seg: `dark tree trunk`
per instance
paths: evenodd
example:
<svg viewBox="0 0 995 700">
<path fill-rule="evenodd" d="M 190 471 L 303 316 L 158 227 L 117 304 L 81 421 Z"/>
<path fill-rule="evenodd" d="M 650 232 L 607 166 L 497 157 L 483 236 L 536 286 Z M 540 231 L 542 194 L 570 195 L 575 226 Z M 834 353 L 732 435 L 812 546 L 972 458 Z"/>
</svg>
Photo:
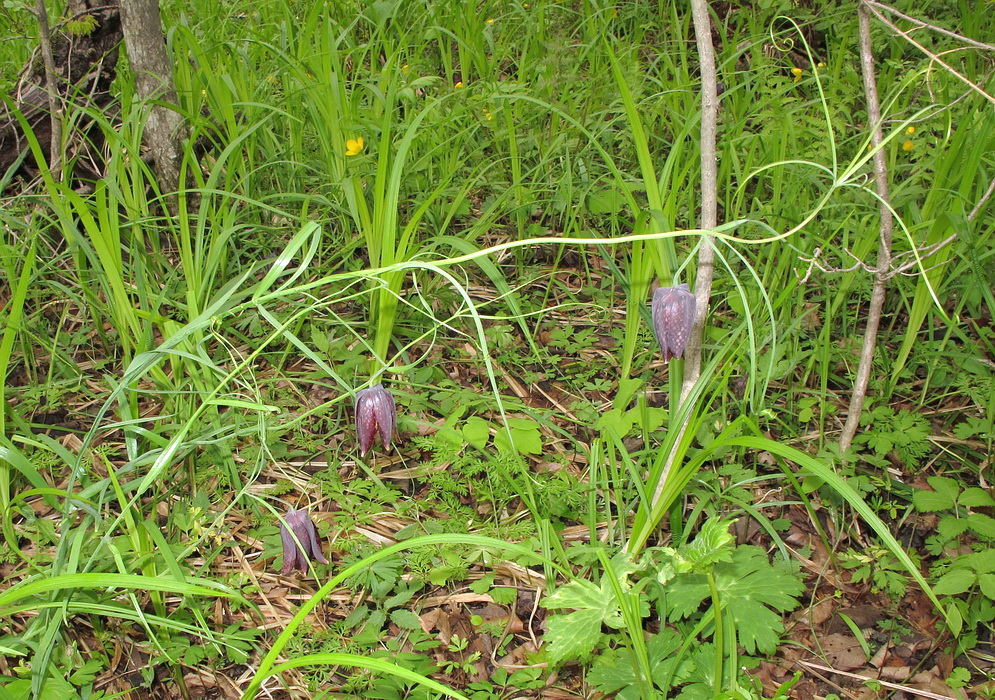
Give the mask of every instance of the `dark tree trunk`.
<svg viewBox="0 0 995 700">
<path fill-rule="evenodd" d="M 103 111 L 111 104 L 110 85 L 114 78 L 119 46 L 122 36 L 117 0 L 69 0 L 65 22 L 56 28 L 51 39 L 55 71 L 59 77 L 55 86 L 48 86 L 44 64 L 40 57 L 34 58 L 22 71 L 21 80 L 0 113 L 0 178 L 17 164 L 20 171 L 30 175 L 37 172 L 38 165 L 31 153 L 23 130 L 11 107 L 22 114 L 35 135 L 47 162 L 52 162 L 51 144 L 52 128 L 49 93 L 51 87 L 66 111 L 83 107 Z M 103 164 L 100 156 L 103 140 L 100 128 L 92 128 L 92 120 L 76 120 L 77 130 L 84 137 L 68 139 L 66 161 L 74 161 L 73 174 L 75 178 L 92 179 L 102 176 Z M 65 31 L 69 22 L 74 32 Z"/>
<path fill-rule="evenodd" d="M 172 105 L 178 104 L 172 74 L 172 63 L 168 54 L 160 15 L 159 0 L 121 0 L 122 27 L 129 60 L 135 77 L 136 95 L 142 101 L 156 101 Z M 143 139 L 149 153 L 162 193 L 172 193 L 178 189 L 184 122 L 180 112 L 160 104 L 150 106 Z"/>
</svg>

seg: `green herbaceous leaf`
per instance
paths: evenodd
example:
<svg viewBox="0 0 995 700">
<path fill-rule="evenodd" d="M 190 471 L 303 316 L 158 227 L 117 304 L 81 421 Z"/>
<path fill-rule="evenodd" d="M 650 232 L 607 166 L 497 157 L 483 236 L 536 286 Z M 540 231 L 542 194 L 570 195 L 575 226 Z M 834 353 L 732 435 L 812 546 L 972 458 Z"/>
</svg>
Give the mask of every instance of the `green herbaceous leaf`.
<svg viewBox="0 0 995 700">
<path fill-rule="evenodd" d="M 403 608 L 398 608 L 390 611 L 390 618 L 392 623 L 404 629 L 411 630 L 419 629 L 421 625 L 419 616 L 410 610 Z"/>
<path fill-rule="evenodd" d="M 614 408 L 602 414 L 598 419 L 595 427 L 599 430 L 613 429 L 618 436 L 623 437 L 627 436 L 633 427 L 634 421 L 631 412 L 621 410 L 617 408 Z"/>
<path fill-rule="evenodd" d="M 980 513 L 971 513 L 966 519 L 971 530 L 981 537 L 988 539 L 995 539 L 995 520 L 990 516 Z"/>
<path fill-rule="evenodd" d="M 990 548 L 969 555 L 972 564 L 976 571 L 980 573 L 995 573 L 995 549 Z"/>
<path fill-rule="evenodd" d="M 958 499 L 958 504 L 967 507 L 990 507 L 995 506 L 995 501 L 986 490 L 979 487 L 970 487 L 965 489 Z"/>
<path fill-rule="evenodd" d="M 714 682 L 715 668 L 714 659 L 715 651 L 714 644 L 708 643 L 695 646 L 691 653 L 692 669 L 686 680 L 687 685 L 682 688 L 680 694 L 676 696 L 676 700 L 712 700 L 714 696 Z"/>
<path fill-rule="evenodd" d="M 913 498 L 915 507 L 922 512 L 931 512 L 953 508 L 960 495 L 961 489 L 959 482 L 947 477 L 933 476 L 926 479 L 933 492 L 922 490 L 915 493 Z"/>
<path fill-rule="evenodd" d="M 979 576 L 978 578 L 979 588 L 984 595 L 991 600 L 995 600 L 995 574 L 987 573 Z"/>
<path fill-rule="evenodd" d="M 430 571 L 428 576 L 429 580 L 433 585 L 442 586 L 458 575 L 465 571 L 464 567 L 448 565 L 441 565 L 435 567 Z"/>
<path fill-rule="evenodd" d="M 530 419 L 518 418 L 508 418 L 507 423 L 510 430 L 510 440 L 508 430 L 498 429 L 496 433 L 494 442 L 499 452 L 505 453 L 510 452 L 514 449 L 523 454 L 540 454 L 542 450 L 542 439 L 538 423 Z"/>
<path fill-rule="evenodd" d="M 565 660 L 574 660 L 584 658 L 594 651 L 601 638 L 601 618 L 596 610 L 584 609 L 564 615 L 554 615 L 547 620 L 547 629 L 544 639 L 548 644 L 549 664 L 555 664 Z"/>
<path fill-rule="evenodd" d="M 873 449 L 877 455 L 883 455 L 888 453 L 894 448 L 894 444 L 892 440 L 893 435 L 890 433 L 877 432 L 870 435 L 867 441 L 867 445 Z"/>
<path fill-rule="evenodd" d="M 986 596 L 994 597 L 990 594 L 995 592 L 995 549 L 988 549 L 958 557 L 954 560 L 952 568 L 939 578 L 934 589 L 938 594 L 947 595 L 959 595 L 968 591 L 977 583 Z"/>
<path fill-rule="evenodd" d="M 927 482 L 934 491 L 944 494 L 949 497 L 951 501 L 955 501 L 961 492 L 961 483 L 952 478 L 940 476 L 931 476 L 927 478 Z"/>
<path fill-rule="evenodd" d="M 586 680 L 601 692 L 612 696 L 620 700 L 639 700 L 638 680 L 635 673 L 635 665 L 628 649 L 624 648 L 611 648 L 596 657 Z M 658 634 L 651 637 L 647 643 L 647 651 L 653 680 L 661 690 L 669 680 L 671 685 L 677 685 L 684 681 L 693 670 L 693 662 L 685 655 L 679 659 L 676 653 L 680 647 L 683 640 L 673 628 L 666 627 Z"/>
<path fill-rule="evenodd" d="M 704 573 L 710 570 L 717 563 L 721 561 L 728 562 L 732 560 L 732 553 L 730 548 L 735 538 L 728 532 L 732 522 L 727 520 L 711 519 L 704 523 L 700 532 L 690 544 L 676 551 L 676 555 L 691 565 L 689 570 Z M 682 566 L 678 570 L 688 570 Z"/>
<path fill-rule="evenodd" d="M 963 667 L 954 667 L 946 680 L 947 685 L 951 688 L 962 688 L 969 684 L 971 676 L 971 672 L 967 669 Z"/>
<path fill-rule="evenodd" d="M 941 519 L 937 527 L 937 531 L 941 538 L 945 540 L 951 540 L 961 535 L 968 529 L 969 525 L 967 519 L 950 516 Z"/>
<path fill-rule="evenodd" d="M 577 579 L 564 585 L 542 601 L 542 605 L 549 609 L 571 608 L 573 612 L 551 616 L 547 621 L 547 632 L 544 638 L 549 644 L 550 663 L 581 658 L 591 653 L 600 641 L 602 623 L 619 629 L 622 625 L 621 612 L 608 576 L 603 576 L 600 587 L 585 579 Z"/>
<path fill-rule="evenodd" d="M 491 588 L 490 595 L 495 604 L 501 605 L 509 605 L 515 601 L 518 595 L 518 592 L 516 588 L 511 586 L 500 586 L 492 589 Z"/>
<path fill-rule="evenodd" d="M 568 608 L 577 610 L 586 609 L 598 611 L 600 621 L 618 613 L 618 605 L 613 594 L 602 586 L 597 585 L 585 579 L 576 579 L 565 584 L 543 600 L 541 605 L 549 609 L 559 609 Z"/>
<path fill-rule="evenodd" d="M 954 500 L 947 495 L 936 491 L 916 490 L 913 496 L 913 503 L 916 509 L 920 512 L 934 512 L 948 510 L 954 507 Z"/>
<path fill-rule="evenodd" d="M 74 688 L 64 679 L 58 676 L 49 676 L 46 680 L 41 692 L 38 696 L 33 696 L 31 690 L 31 679 L 16 680 L 2 686 L 4 697 L 10 700 L 26 700 L 35 697 L 39 700 L 76 700 L 79 696 Z"/>
<path fill-rule="evenodd" d="M 82 685 L 92 683 L 99 673 L 104 669 L 105 661 L 99 658 L 91 658 L 78 668 L 70 675 L 68 680 L 75 685 Z"/>
<path fill-rule="evenodd" d="M 971 416 L 954 426 L 953 431 L 955 436 L 963 440 L 967 440 L 977 437 L 983 437 L 987 435 L 989 428 L 989 424 L 988 419 L 974 416 Z"/>
<path fill-rule="evenodd" d="M 748 654 L 772 652 L 776 648 L 783 626 L 780 614 L 797 606 L 797 598 L 804 590 L 804 584 L 794 573 L 790 564 L 771 565 L 761 547 L 743 546 L 733 550 L 731 561 L 717 563 L 714 569 L 720 602 L 735 622 L 740 643 Z M 701 604 L 711 596 L 706 577 L 701 574 L 686 574 L 677 577 L 668 587 L 667 601 L 670 621 L 686 618 L 697 612 Z"/>
<path fill-rule="evenodd" d="M 488 443 L 490 427 L 488 422 L 478 417 L 475 416 L 468 418 L 462 430 L 463 436 L 470 444 L 479 449 L 484 449 Z"/>
<path fill-rule="evenodd" d="M 954 568 L 941 576 L 934 586 L 934 592 L 938 595 L 959 595 L 967 591 L 974 585 L 976 578 L 975 573 L 965 568 Z"/>
<path fill-rule="evenodd" d="M 471 591 L 479 595 L 484 595 L 490 591 L 495 582 L 495 575 L 490 573 L 477 580 L 470 583 L 469 587 Z"/>
</svg>

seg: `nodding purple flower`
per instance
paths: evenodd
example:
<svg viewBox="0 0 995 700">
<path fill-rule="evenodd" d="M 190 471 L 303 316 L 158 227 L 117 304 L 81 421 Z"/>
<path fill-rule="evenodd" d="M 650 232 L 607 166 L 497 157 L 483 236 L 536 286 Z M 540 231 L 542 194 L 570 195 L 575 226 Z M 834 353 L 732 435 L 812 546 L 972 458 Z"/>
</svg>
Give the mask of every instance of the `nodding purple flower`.
<svg viewBox="0 0 995 700">
<path fill-rule="evenodd" d="M 356 397 L 356 421 L 361 457 L 365 455 L 371 448 L 378 433 L 385 450 L 390 448 L 393 437 L 396 431 L 397 421 L 396 405 L 392 394 L 380 384 L 358 391 Z"/>
<path fill-rule="evenodd" d="M 309 562 L 313 559 L 323 564 L 329 563 L 322 553 L 318 539 L 317 528 L 310 518 L 307 511 L 303 509 L 296 510 L 292 509 L 286 513 L 279 525 L 283 549 L 283 565 L 281 575 L 288 575 L 294 568 L 305 573 L 308 569 Z"/>
<path fill-rule="evenodd" d="M 653 327 L 665 360 L 669 361 L 672 357 L 681 358 L 693 327 L 696 315 L 696 303 L 694 295 L 690 292 L 688 284 L 681 284 L 675 287 L 661 287 L 654 291 L 652 302 L 652 317 Z"/>
</svg>

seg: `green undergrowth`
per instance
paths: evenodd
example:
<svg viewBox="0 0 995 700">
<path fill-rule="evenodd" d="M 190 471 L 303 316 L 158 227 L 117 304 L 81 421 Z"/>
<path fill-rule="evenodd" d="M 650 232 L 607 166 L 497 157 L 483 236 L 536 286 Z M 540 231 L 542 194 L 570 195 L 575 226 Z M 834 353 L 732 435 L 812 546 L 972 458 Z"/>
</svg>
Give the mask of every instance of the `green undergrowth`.
<svg viewBox="0 0 995 700">
<path fill-rule="evenodd" d="M 864 332 L 879 226 L 853 7 L 772 2 L 712 6 L 721 94 L 715 280 L 707 319 L 702 377 L 680 401 L 682 360 L 660 361 L 647 304 L 651 286 L 694 281 L 700 205 L 700 77 L 687 8 L 663 4 L 583 2 L 195 2 L 162 4 L 181 111 L 188 123 L 182 192 L 160 193 L 141 149 L 145 118 L 122 54 L 114 110 L 75 113 L 106 141 L 106 176 L 93 184 L 34 171 L 9 171 L 0 216 L 0 364 L 6 380 L 0 393 L 1 685 L 12 697 L 107 698 L 129 691 L 198 697 L 212 673 L 249 698 L 263 695 L 508 698 L 554 690 L 576 697 L 787 698 L 799 675 L 762 683 L 761 664 L 825 631 L 806 614 L 827 599 L 889 612 L 860 648 L 906 640 L 919 622 L 907 610 L 931 610 L 928 638 L 956 664 L 944 681 L 953 689 L 994 682 L 985 661 L 995 613 L 994 502 L 988 487 L 995 411 L 991 198 L 993 122 L 988 101 L 879 23 L 873 28 L 898 263 L 908 266 L 892 278 L 859 433 L 848 452 L 838 450 Z M 359 455 L 353 422 L 356 391 L 382 383 L 399 409 L 395 448 Z M 281 517 L 305 508 L 329 563 L 282 577 Z M 992 20 L 962 3 L 921 3 L 901 10 L 984 41 Z M 991 94 L 986 52 L 932 32 L 925 45 Z M 28 61 L 37 24 L 23 6 L 2 10 L 4 66 Z M 39 162 L 42 144 L 29 135 L 26 149 Z"/>
</svg>

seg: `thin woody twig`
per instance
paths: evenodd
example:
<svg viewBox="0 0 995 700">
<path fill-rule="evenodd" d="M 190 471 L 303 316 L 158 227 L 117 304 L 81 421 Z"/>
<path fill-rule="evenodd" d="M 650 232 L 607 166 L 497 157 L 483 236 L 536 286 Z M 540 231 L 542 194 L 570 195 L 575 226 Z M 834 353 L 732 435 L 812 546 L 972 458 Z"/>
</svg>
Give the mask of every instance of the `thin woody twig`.
<svg viewBox="0 0 995 700">
<path fill-rule="evenodd" d="M 871 143 L 875 150 L 873 158 L 875 185 L 878 193 L 880 223 L 879 232 L 880 237 L 877 264 L 858 369 L 847 417 L 840 439 L 840 453 L 848 450 L 856 433 L 868 387 L 876 343 L 885 297 L 886 284 L 891 270 L 891 251 L 893 228 L 886 161 L 884 151 L 880 146 L 883 140 L 880 107 L 876 85 L 875 68 L 870 31 L 870 7 L 862 1 L 858 10 L 860 57 L 868 114 L 868 123 L 871 129 Z"/>
<path fill-rule="evenodd" d="M 985 193 L 969 214 L 967 218 L 969 222 L 973 220 L 981 210 L 987 201 L 995 191 L 995 179 L 993 179 Z"/>
<path fill-rule="evenodd" d="M 691 5 L 699 58 L 702 104 L 700 150 L 702 198 L 701 203 L 701 230 L 713 230 L 717 225 L 717 166 L 716 145 L 718 106 L 717 78 L 710 17 L 706 0 L 692 0 Z M 703 331 L 707 313 L 713 276 L 715 250 L 712 236 L 703 236 L 699 247 L 697 273 L 694 291 L 696 302 L 696 319 L 684 353 L 684 372 L 680 402 L 685 400 L 700 375 Z M 672 468 L 674 457 L 673 453 L 668 457 L 654 490 L 651 504 L 655 506 L 662 494 Z M 679 429 L 680 433 L 674 447 L 678 446 L 688 426 L 685 422 Z"/>
<path fill-rule="evenodd" d="M 922 260 L 932 255 L 936 252 L 952 242 L 957 238 L 957 234 L 952 234 L 945 239 L 929 245 L 915 251 L 907 251 L 894 256 L 892 260 L 892 270 L 886 275 L 889 279 L 899 274 L 908 275 L 910 270 L 919 266 Z M 945 263 L 940 263 L 910 274 L 920 274 L 936 268 Z M 895 261 L 908 258 L 908 262 L 895 265 Z"/>
<path fill-rule="evenodd" d="M 995 45 L 979 42 L 963 35 L 923 21 L 905 14 L 892 7 L 876 1 L 877 0 L 866 0 L 866 4 L 873 9 L 879 9 L 916 24 L 920 28 L 925 28 L 956 39 L 962 42 L 980 49 L 995 51 Z M 875 12 L 878 17 L 881 13 Z"/>
<path fill-rule="evenodd" d="M 972 90 L 978 93 L 991 102 L 995 103 L 995 98 L 945 62 L 941 58 L 913 39 L 909 33 L 899 28 L 874 7 L 872 2 L 861 2 L 861 8 L 865 8 L 869 12 L 873 12 L 877 19 L 894 31 L 925 54 L 933 61 L 941 66 L 952 75 L 963 82 Z M 984 48 L 992 48 L 986 44 Z"/>
<path fill-rule="evenodd" d="M 921 259 L 927 258 L 956 239 L 956 233 L 945 239 L 921 248 L 916 251 L 907 251 L 893 256 L 891 269 L 886 273 L 886 278 L 889 279 L 899 274 L 907 274 L 909 270 L 919 265 Z M 818 262 L 823 250 L 817 247 L 810 258 L 800 257 L 799 259 L 809 264 L 804 276 L 798 276 L 800 285 L 807 282 L 813 270 L 817 269 L 826 274 L 845 274 L 860 270 L 876 274 L 877 269 L 869 265 L 858 258 L 849 250 L 844 251 L 857 262 L 852 266 L 847 268 L 830 267 Z M 936 268 L 946 263 L 938 263 L 913 274 L 919 274 Z M 913 259 L 896 266 L 895 261 L 907 258 Z M 919 255 L 913 256 L 914 252 Z"/>
<path fill-rule="evenodd" d="M 36 0 L 34 13 L 39 26 L 39 44 L 43 61 L 47 96 L 49 108 L 49 121 L 51 126 L 49 164 L 49 170 L 55 182 L 62 181 L 62 116 L 63 112 L 61 98 L 59 92 L 59 78 L 55 65 L 51 40 L 51 34 L 47 11 L 44 0 Z"/>
<path fill-rule="evenodd" d="M 711 24 L 706 0 L 694 0 L 691 5 L 699 58 L 699 68 L 701 75 L 702 110 L 700 139 L 701 187 L 701 229 L 710 230 L 717 226 L 717 161 L 716 148 L 718 108 L 717 81 Z M 703 329 L 707 313 L 714 268 L 714 245 L 712 236 L 704 236 L 699 247 L 697 274 L 694 290 L 696 301 L 696 320 L 685 351 L 684 375 L 681 396 L 682 401 L 686 398 L 700 375 Z"/>
</svg>

